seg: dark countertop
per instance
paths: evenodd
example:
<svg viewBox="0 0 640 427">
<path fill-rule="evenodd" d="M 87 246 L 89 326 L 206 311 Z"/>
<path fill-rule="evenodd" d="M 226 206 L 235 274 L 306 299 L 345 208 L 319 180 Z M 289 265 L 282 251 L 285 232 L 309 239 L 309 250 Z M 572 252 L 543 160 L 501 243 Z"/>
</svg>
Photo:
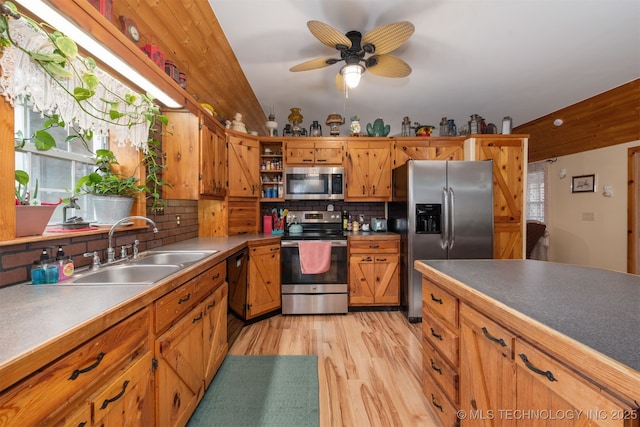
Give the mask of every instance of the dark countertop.
<svg viewBox="0 0 640 427">
<path fill-rule="evenodd" d="M 203 269 L 202 264 L 214 265 L 246 246 L 250 240 L 270 240 L 279 241 L 279 236 L 257 234 L 225 237 L 195 238 L 157 248 L 153 250 L 190 250 L 194 251 L 217 249 L 219 252 L 170 276 L 158 283 L 151 285 L 125 285 L 119 284 L 107 286 L 89 285 L 65 285 L 61 283 L 50 285 L 19 284 L 0 289 L 0 369 L 0 373 L 13 370 L 11 365 L 15 362 L 34 357 L 35 353 L 63 338 L 69 339 L 71 344 L 82 338 L 81 329 L 91 325 L 90 330 L 104 328 L 96 320 L 105 315 L 114 316 L 108 321 L 113 322 L 119 321 L 117 317 L 140 309 L 168 290 L 167 284 L 181 274 L 186 274 L 188 269 L 192 276 Z"/>
<path fill-rule="evenodd" d="M 541 261 L 526 260 L 424 260 L 418 261 L 427 265 L 530 318 L 631 368 L 640 371 L 640 276 L 594 268 Z"/>
</svg>

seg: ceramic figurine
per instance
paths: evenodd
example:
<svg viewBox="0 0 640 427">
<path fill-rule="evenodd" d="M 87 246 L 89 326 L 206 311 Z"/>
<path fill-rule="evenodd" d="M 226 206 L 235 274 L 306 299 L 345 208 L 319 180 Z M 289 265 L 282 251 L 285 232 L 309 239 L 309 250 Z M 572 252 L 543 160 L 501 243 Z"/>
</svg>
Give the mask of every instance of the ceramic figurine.
<svg viewBox="0 0 640 427">
<path fill-rule="evenodd" d="M 390 130 L 390 125 L 384 125 L 383 118 L 379 118 L 375 120 L 373 126 L 371 123 L 367 124 L 367 132 L 369 136 L 376 137 L 385 137 L 389 134 Z"/>
<path fill-rule="evenodd" d="M 247 130 L 245 125 L 242 121 L 242 114 L 240 113 L 236 113 L 234 117 L 234 119 L 231 123 L 231 130 L 247 133 Z"/>
</svg>

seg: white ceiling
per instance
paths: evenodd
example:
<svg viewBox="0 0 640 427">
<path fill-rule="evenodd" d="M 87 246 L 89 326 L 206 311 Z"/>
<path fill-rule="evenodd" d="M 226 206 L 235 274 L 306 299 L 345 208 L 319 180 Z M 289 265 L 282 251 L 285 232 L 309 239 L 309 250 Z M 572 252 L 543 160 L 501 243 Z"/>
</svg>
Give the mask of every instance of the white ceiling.
<svg viewBox="0 0 640 427">
<path fill-rule="evenodd" d="M 640 77 L 640 0 L 256 0 L 209 0 L 248 80 L 267 115 L 274 110 L 281 134 L 291 107 L 299 107 L 304 117 L 303 127 L 308 128 L 313 120 L 319 120 L 327 136 L 325 121 L 329 113 L 339 113 L 348 120 L 353 115 L 359 115 L 363 126 L 381 116 L 391 127 L 391 135 L 400 135 L 402 118 L 408 115 L 412 121 L 437 126 L 443 116 L 456 120 L 458 127 L 467 122 L 471 114 L 478 114 L 500 129 L 503 116 L 511 116 L 515 127 Z M 310 20 L 320 20 L 345 33 L 350 30 L 366 32 L 379 25 L 404 20 L 414 23 L 416 31 L 405 44 L 391 53 L 407 62 L 413 70 L 409 77 L 397 79 L 379 77 L 366 72 L 359 86 L 347 95 L 335 88 L 335 77 L 342 63 L 315 70 L 293 73 L 288 69 L 299 63 L 319 57 L 339 57 L 338 52 L 320 43 L 309 31 L 306 24 Z M 342 129 L 342 135 L 348 135 L 349 129 L 347 124 Z"/>
</svg>

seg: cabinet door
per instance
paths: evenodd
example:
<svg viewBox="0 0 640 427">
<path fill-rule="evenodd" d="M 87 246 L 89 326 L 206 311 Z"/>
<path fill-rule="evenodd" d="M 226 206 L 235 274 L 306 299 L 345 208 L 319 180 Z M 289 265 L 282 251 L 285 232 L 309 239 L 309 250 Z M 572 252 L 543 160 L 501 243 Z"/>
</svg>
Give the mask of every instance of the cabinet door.
<svg viewBox="0 0 640 427">
<path fill-rule="evenodd" d="M 154 425 L 154 413 L 152 380 L 153 378 L 151 354 L 149 351 L 145 356 L 141 357 L 120 375 L 115 378 L 108 384 L 90 398 L 93 417 L 93 425 L 106 427 L 135 426 L 149 426 Z"/>
<path fill-rule="evenodd" d="M 250 319 L 277 309 L 281 307 L 280 254 L 280 246 L 278 245 L 250 246 L 248 284 L 248 297 L 247 319 Z"/>
<path fill-rule="evenodd" d="M 399 256 L 395 255 L 376 255 L 374 259 L 375 263 L 375 292 L 374 301 L 377 304 L 392 305 L 397 305 L 400 303 L 399 290 Z"/>
<path fill-rule="evenodd" d="M 345 176 L 346 190 L 345 199 L 360 200 L 368 196 L 368 178 L 369 171 L 368 146 L 368 142 L 348 141 L 346 149 Z"/>
<path fill-rule="evenodd" d="M 155 349 L 158 365 L 156 374 L 157 386 L 157 424 L 161 426 L 183 426 L 192 414 L 203 394 L 204 385 L 203 336 L 203 322 L 204 316 L 202 303 L 186 315 L 165 333 L 156 340 Z"/>
<path fill-rule="evenodd" d="M 227 352 L 227 307 L 228 285 L 225 283 L 204 301 L 204 314 L 205 314 L 203 335 L 204 339 L 204 361 L 205 387 L 207 389 L 212 380 Z"/>
<path fill-rule="evenodd" d="M 213 179 L 213 190 L 212 195 L 218 197 L 222 197 L 226 196 L 227 190 L 227 156 L 226 137 L 224 131 L 216 128 L 215 130 L 209 130 L 212 132 L 213 154 L 213 171 L 212 175 Z"/>
<path fill-rule="evenodd" d="M 499 138 L 486 136 L 476 138 L 476 160 L 493 159 L 494 186 L 494 259 L 523 259 L 523 244 L 522 227 L 524 203 L 523 175 L 524 167 L 524 139 L 516 137 L 512 138 Z"/>
<path fill-rule="evenodd" d="M 390 143 L 385 142 L 383 143 L 370 143 L 368 158 L 368 174 L 369 178 L 368 182 L 369 200 L 390 200 L 391 196 L 391 182 L 392 178 L 391 169 L 391 156 Z"/>
<path fill-rule="evenodd" d="M 212 196 L 216 195 L 216 157 L 217 153 L 216 148 L 216 136 L 214 132 L 202 122 L 200 124 L 200 162 L 201 166 L 200 179 L 200 194 L 205 195 Z"/>
<path fill-rule="evenodd" d="M 314 143 L 310 141 L 286 141 L 286 162 L 288 166 L 297 165 L 312 165 L 315 160 Z"/>
<path fill-rule="evenodd" d="M 462 303 L 460 309 L 460 385 L 461 409 L 469 414 L 476 413 L 480 416 L 467 418 L 462 424 L 466 426 L 515 426 L 515 417 L 501 417 L 499 410 L 515 408 L 516 385 L 515 380 L 515 366 L 512 355 L 516 336 Z"/>
<path fill-rule="evenodd" d="M 375 263 L 373 254 L 358 254 L 349 256 L 349 304 L 354 305 L 373 304 L 374 302 L 376 275 Z"/>
<path fill-rule="evenodd" d="M 550 414 L 575 414 L 575 418 L 569 417 L 554 419 L 552 426 L 567 427 L 578 425 L 591 426 L 624 426 L 637 425 L 638 412 L 631 408 L 618 403 L 592 384 L 583 380 L 574 372 L 560 362 L 524 341 L 517 340 L 515 347 L 516 375 L 517 379 L 517 402 L 516 407 L 523 412 L 545 411 Z M 530 420 L 518 420 L 517 425 L 523 427 L 532 425 Z"/>
<path fill-rule="evenodd" d="M 343 159 L 343 145 L 342 141 L 317 141 L 315 144 L 315 163 L 319 165 L 342 165 Z"/>
<path fill-rule="evenodd" d="M 169 122 L 167 131 L 163 136 L 163 148 L 165 168 L 162 172 L 163 179 L 172 185 L 170 187 L 163 187 L 163 197 L 170 199 L 197 199 L 200 191 L 199 175 L 200 171 L 199 127 L 198 117 L 188 112 L 167 112 Z"/>
<path fill-rule="evenodd" d="M 258 198 L 260 195 L 259 186 L 259 144 L 257 140 L 250 139 L 249 137 L 240 137 L 230 134 L 228 148 L 228 195 L 234 197 L 247 197 Z"/>
</svg>

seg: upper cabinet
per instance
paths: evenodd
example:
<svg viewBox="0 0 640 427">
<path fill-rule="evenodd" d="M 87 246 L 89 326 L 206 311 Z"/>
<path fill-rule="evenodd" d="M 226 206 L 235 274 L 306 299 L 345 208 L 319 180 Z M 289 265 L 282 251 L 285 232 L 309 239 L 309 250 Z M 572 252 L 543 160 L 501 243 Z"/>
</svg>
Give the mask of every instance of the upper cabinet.
<svg viewBox="0 0 640 427">
<path fill-rule="evenodd" d="M 391 178 L 392 164 L 391 153 L 392 143 L 389 139 L 371 140 L 367 141 L 368 137 L 358 141 L 350 140 L 346 143 L 345 169 L 346 189 L 345 201 L 391 201 Z"/>
<path fill-rule="evenodd" d="M 163 177 L 172 187 L 163 187 L 163 197 L 170 199 L 182 199 L 219 198 L 224 197 L 226 193 L 226 143 L 224 131 L 214 123 L 212 119 L 202 115 L 195 115 L 187 111 L 172 111 L 165 113 L 169 121 L 166 133 L 163 137 L 163 155 L 166 168 L 163 172 Z"/>
<path fill-rule="evenodd" d="M 244 197 L 257 198 L 261 195 L 259 172 L 259 162 L 260 150 L 258 140 L 247 134 L 237 134 L 229 132 L 228 135 L 228 196 L 233 197 Z"/>
<path fill-rule="evenodd" d="M 343 159 L 343 141 L 328 140 L 322 141 L 317 141 L 297 139 L 298 140 L 288 140 L 286 143 L 286 162 L 287 166 L 312 165 L 322 166 L 323 165 L 342 165 Z"/>
<path fill-rule="evenodd" d="M 526 201 L 524 197 L 524 176 L 527 162 L 526 157 L 528 139 L 526 135 L 474 135 L 465 141 L 470 155 L 469 160 L 493 160 L 494 192 L 494 259 L 523 259 L 524 214 Z"/>
<path fill-rule="evenodd" d="M 418 138 L 394 138 L 393 145 L 393 169 L 402 165 L 409 159 L 418 160 L 464 160 L 464 137 L 420 137 Z"/>
</svg>

